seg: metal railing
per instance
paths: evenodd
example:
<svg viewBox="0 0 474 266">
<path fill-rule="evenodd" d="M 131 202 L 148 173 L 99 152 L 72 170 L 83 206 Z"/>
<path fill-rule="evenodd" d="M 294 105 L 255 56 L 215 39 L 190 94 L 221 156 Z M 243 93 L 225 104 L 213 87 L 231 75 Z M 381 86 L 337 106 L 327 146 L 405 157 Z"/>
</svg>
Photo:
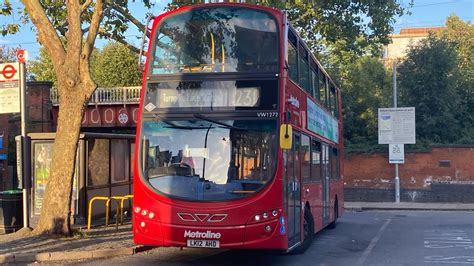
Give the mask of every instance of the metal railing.
<svg viewBox="0 0 474 266">
<path fill-rule="evenodd" d="M 125 87 L 103 88 L 97 88 L 94 92 L 89 101 L 89 105 L 95 105 L 108 104 L 106 105 L 115 104 L 137 104 L 139 101 L 141 87 L 137 86 L 138 87 Z M 51 88 L 50 98 L 53 105 L 59 105 L 59 96 L 57 88 Z"/>
<path fill-rule="evenodd" d="M 113 196 L 109 197 L 103 196 L 96 196 L 89 200 L 88 216 L 87 225 L 88 231 L 89 231 L 91 227 L 91 223 L 92 213 L 93 202 L 97 200 L 100 200 L 105 202 L 106 211 L 105 216 L 106 214 L 105 226 L 107 227 L 109 224 L 109 220 L 110 214 L 109 216 L 110 208 L 110 202 L 113 201 L 116 203 L 116 222 L 115 226 L 117 231 L 119 223 L 123 225 L 124 207 L 124 201 L 129 200 L 133 200 L 133 195 L 124 195 L 122 196 Z"/>
</svg>

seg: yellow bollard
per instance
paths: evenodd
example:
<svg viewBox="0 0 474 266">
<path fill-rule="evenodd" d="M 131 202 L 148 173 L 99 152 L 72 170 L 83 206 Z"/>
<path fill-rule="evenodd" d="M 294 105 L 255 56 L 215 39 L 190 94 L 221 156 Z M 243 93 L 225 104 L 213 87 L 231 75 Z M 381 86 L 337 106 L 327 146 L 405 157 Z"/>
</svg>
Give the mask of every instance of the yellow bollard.
<svg viewBox="0 0 474 266">
<path fill-rule="evenodd" d="M 124 202 L 125 200 L 129 200 L 133 199 L 133 195 L 125 195 L 123 196 L 112 196 L 111 199 L 118 200 L 120 200 L 120 224 L 123 224 L 123 218 Z"/>
<path fill-rule="evenodd" d="M 109 223 L 110 201 L 113 200 L 116 204 L 116 228 L 118 231 L 118 218 L 120 214 L 120 224 L 123 224 L 123 215 L 124 201 L 127 200 L 131 200 L 133 199 L 133 195 L 125 195 L 123 196 L 114 196 L 110 197 L 100 196 L 94 197 L 89 201 L 88 218 L 88 222 L 87 226 L 88 230 L 90 230 L 91 222 L 92 210 L 93 202 L 97 200 L 101 200 L 106 202 L 106 218 L 105 225 L 106 227 L 110 224 Z M 118 201 L 120 201 L 120 205 L 119 203 Z"/>
<path fill-rule="evenodd" d="M 90 230 L 91 222 L 92 209 L 92 205 L 95 200 L 99 200 L 106 201 L 106 226 L 108 226 L 109 215 L 110 199 L 109 197 L 99 196 L 95 197 L 94 197 L 89 201 L 88 218 L 88 231 Z"/>
<path fill-rule="evenodd" d="M 131 200 L 133 199 L 133 195 L 125 195 L 121 201 L 121 211 L 122 209 L 121 218 L 121 224 L 123 224 L 123 209 L 124 201 L 127 200 Z"/>
<path fill-rule="evenodd" d="M 124 199 L 124 197 L 122 196 L 111 196 L 110 198 L 114 200 L 116 203 L 117 210 L 116 211 L 116 227 L 118 227 L 118 223 L 119 209 L 120 211 L 120 215 L 121 225 L 122 223 L 123 209 L 123 205 L 122 203 Z M 120 199 L 121 203 L 119 204 L 118 200 L 119 201 Z"/>
</svg>

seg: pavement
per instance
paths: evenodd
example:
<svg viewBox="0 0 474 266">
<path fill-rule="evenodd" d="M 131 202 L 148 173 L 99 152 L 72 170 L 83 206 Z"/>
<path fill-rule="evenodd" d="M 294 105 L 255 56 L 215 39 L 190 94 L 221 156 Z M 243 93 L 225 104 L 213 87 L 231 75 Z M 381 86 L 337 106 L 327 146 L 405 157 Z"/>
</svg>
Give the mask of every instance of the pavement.
<svg viewBox="0 0 474 266">
<path fill-rule="evenodd" d="M 152 247 L 141 246 L 133 244 L 132 235 L 132 227 L 130 223 L 122 225 L 116 230 L 115 226 L 104 227 L 102 226 L 96 227 L 88 231 L 82 228 L 76 228 L 75 236 L 68 238 L 53 238 L 41 236 L 29 236 L 25 237 L 8 235 L 0 235 L 0 264 L 7 263 L 59 262 L 64 261 L 81 260 L 131 255 L 151 249 Z M 403 202 L 399 203 L 385 202 L 345 202 L 345 209 L 354 211 L 377 210 L 414 210 L 459 211 L 474 211 L 474 204 L 456 203 L 419 203 Z"/>
<path fill-rule="evenodd" d="M 64 261 L 89 259 L 131 255 L 151 249 L 149 247 L 134 245 L 132 238 L 132 225 L 129 223 L 120 226 L 117 231 L 115 225 L 107 227 L 102 226 L 93 228 L 89 231 L 85 228 L 75 228 L 74 236 L 69 238 L 63 237 L 27 236 L 0 235 L 0 264 L 7 263 L 23 263 Z"/>
</svg>

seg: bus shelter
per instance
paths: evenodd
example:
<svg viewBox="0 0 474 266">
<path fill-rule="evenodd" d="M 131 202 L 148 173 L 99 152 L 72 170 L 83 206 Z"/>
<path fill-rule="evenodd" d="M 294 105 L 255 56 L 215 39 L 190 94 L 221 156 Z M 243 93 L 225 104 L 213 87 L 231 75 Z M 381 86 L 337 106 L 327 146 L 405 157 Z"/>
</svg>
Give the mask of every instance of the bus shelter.
<svg viewBox="0 0 474 266">
<path fill-rule="evenodd" d="M 133 188 L 133 166 L 135 135 L 125 134 L 91 133 L 80 133 L 75 166 L 71 206 L 72 220 L 73 224 L 87 224 L 88 202 L 93 198 L 97 196 L 109 197 L 114 196 L 122 196 L 132 194 Z M 34 227 L 38 220 L 40 214 L 48 178 L 50 177 L 51 164 L 54 145 L 55 133 L 29 133 L 28 139 L 30 154 L 30 162 L 25 162 L 30 165 L 31 172 L 29 205 L 30 225 Z M 105 203 L 96 202 L 91 210 L 93 219 L 105 218 Z M 125 202 L 124 210 L 130 209 L 130 202 Z M 115 204 L 111 201 L 111 210 L 115 209 Z"/>
</svg>

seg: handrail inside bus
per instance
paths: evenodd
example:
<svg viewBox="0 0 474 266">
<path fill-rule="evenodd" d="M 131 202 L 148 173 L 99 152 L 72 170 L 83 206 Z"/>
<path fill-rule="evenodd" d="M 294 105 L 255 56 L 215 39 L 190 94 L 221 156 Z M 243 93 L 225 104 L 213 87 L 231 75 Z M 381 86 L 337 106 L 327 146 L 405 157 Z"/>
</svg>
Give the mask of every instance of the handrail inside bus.
<svg viewBox="0 0 474 266">
<path fill-rule="evenodd" d="M 215 48 L 214 37 L 212 33 L 210 33 L 211 39 L 211 62 L 214 67 L 215 64 Z"/>
<path fill-rule="evenodd" d="M 221 72 L 225 72 L 225 52 L 224 43 L 222 43 L 221 47 L 222 59 Z"/>
<path fill-rule="evenodd" d="M 228 192 L 239 194 L 247 194 L 254 193 L 257 191 L 253 190 L 232 190 Z"/>
</svg>

